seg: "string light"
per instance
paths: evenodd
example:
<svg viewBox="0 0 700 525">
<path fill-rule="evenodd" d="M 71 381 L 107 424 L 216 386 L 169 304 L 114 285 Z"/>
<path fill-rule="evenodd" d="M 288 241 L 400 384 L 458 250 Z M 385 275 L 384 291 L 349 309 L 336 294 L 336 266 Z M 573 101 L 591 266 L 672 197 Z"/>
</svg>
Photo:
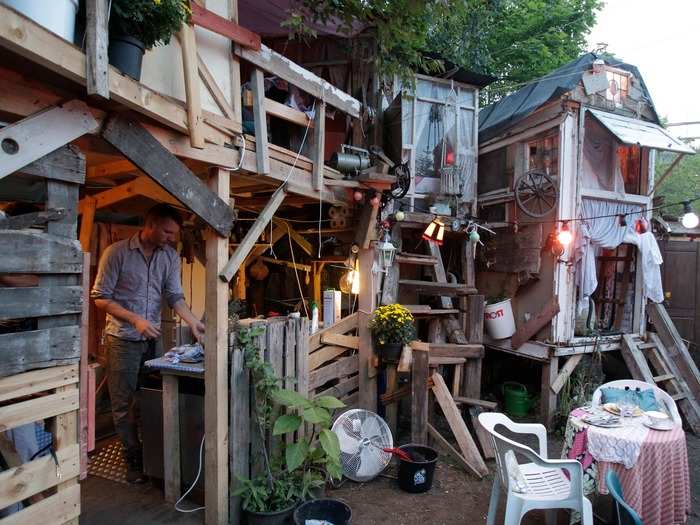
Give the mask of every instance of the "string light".
<svg viewBox="0 0 700 525">
<path fill-rule="evenodd" d="M 564 221 L 562 224 L 560 229 L 557 235 L 557 238 L 560 244 L 564 247 L 570 245 L 573 240 L 573 233 L 569 230 L 567 221 Z"/>
<path fill-rule="evenodd" d="M 700 222 L 698 215 L 694 211 L 689 200 L 683 203 L 683 215 L 681 219 L 681 223 L 684 228 L 691 229 L 696 228 Z"/>
</svg>

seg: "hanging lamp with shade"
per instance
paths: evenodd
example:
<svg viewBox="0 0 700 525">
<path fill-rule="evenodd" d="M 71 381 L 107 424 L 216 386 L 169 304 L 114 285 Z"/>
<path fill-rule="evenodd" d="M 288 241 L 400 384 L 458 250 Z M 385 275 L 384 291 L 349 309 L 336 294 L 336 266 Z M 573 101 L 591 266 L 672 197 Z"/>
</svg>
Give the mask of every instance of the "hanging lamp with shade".
<svg viewBox="0 0 700 525">
<path fill-rule="evenodd" d="M 691 229 L 696 228 L 700 222 L 698 215 L 694 211 L 689 201 L 683 202 L 683 214 L 681 218 L 681 223 L 684 228 Z"/>
</svg>

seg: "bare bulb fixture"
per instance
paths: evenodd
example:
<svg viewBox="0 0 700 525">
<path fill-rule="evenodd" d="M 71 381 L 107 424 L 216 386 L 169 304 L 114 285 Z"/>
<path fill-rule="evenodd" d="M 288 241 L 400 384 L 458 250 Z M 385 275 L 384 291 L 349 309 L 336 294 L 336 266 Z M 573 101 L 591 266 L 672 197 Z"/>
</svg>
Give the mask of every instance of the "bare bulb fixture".
<svg viewBox="0 0 700 525">
<path fill-rule="evenodd" d="M 692 229 L 697 227 L 700 222 L 698 215 L 694 211 L 690 203 L 691 202 L 686 202 L 682 205 L 684 206 L 683 215 L 681 218 L 681 223 L 685 229 Z"/>
<path fill-rule="evenodd" d="M 573 240 L 573 233 L 569 230 L 567 222 L 563 222 L 559 231 L 557 235 L 557 238 L 560 244 L 564 247 L 570 245 Z"/>
</svg>

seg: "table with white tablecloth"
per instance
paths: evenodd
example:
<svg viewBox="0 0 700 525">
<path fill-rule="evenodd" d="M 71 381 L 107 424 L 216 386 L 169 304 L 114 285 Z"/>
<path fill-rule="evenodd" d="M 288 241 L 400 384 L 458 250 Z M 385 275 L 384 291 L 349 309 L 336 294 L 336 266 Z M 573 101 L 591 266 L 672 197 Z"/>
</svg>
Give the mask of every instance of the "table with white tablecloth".
<svg viewBox="0 0 700 525">
<path fill-rule="evenodd" d="M 591 425 L 584 421 L 584 417 L 600 409 L 578 408 L 570 413 L 567 423 L 562 457 L 581 461 L 584 472 L 584 491 L 588 496 L 595 493 L 608 494 L 604 478 L 608 470 L 614 470 L 620 479 L 626 502 L 639 514 L 645 525 L 673 525 L 686 523 L 690 509 L 690 482 L 685 434 L 680 424 L 675 424 L 671 430 L 653 430 L 643 424 L 644 416 L 621 418 L 622 427 L 604 428 Z"/>
</svg>

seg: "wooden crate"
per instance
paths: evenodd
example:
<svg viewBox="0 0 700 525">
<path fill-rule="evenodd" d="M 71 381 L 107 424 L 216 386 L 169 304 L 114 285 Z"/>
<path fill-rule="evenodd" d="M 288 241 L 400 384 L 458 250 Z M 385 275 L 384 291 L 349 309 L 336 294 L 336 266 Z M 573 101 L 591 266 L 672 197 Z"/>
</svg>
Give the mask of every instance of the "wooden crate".
<svg viewBox="0 0 700 525">
<path fill-rule="evenodd" d="M 36 370 L 0 379 L 0 431 L 10 430 L 22 425 L 43 420 L 53 435 L 53 444 L 59 464 L 58 469 L 51 453 L 20 465 L 15 465 L 0 474 L 0 509 L 41 493 L 45 494 L 46 498 L 1 520 L 0 525 L 49 524 L 77 523 L 80 512 L 80 491 L 78 483 L 80 471 L 80 451 L 77 426 L 79 405 L 79 365 L 73 364 Z"/>
</svg>

